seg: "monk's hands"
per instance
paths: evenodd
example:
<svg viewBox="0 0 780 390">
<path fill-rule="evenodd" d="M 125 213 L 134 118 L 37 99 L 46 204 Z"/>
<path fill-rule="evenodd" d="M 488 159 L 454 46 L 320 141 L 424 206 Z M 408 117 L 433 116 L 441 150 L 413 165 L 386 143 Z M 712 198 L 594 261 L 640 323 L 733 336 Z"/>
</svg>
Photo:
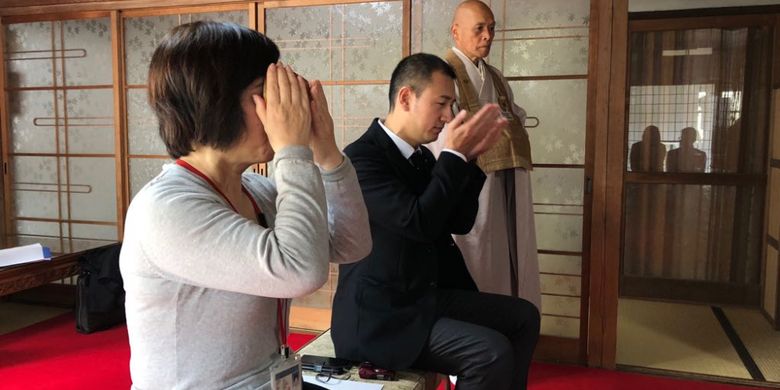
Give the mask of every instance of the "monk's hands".
<svg viewBox="0 0 780 390">
<path fill-rule="evenodd" d="M 315 163 L 325 170 L 329 170 L 338 167 L 343 161 L 343 156 L 339 150 L 335 140 L 333 120 L 329 112 L 328 105 L 322 85 L 319 81 L 316 80 L 309 83 L 309 91 L 312 121 L 311 126 L 311 137 L 309 145 L 313 152 L 314 159 Z"/>
<path fill-rule="evenodd" d="M 465 155 L 468 160 L 473 160 L 493 146 L 498 140 L 503 130 L 508 124 L 507 119 L 502 116 L 498 104 L 487 104 L 480 109 L 476 114 L 469 118 L 467 111 L 462 110 L 456 115 L 454 119 L 447 124 L 448 133 L 444 143 L 444 148 L 455 150 Z"/>
<path fill-rule="evenodd" d="M 258 95 L 253 95 L 256 113 L 262 122 L 270 144 L 274 151 L 278 151 L 287 146 L 296 145 L 309 145 L 312 138 L 312 117 L 307 82 L 300 76 L 295 74 L 290 67 L 281 63 L 270 65 L 267 71 L 264 86 L 264 98 Z"/>
</svg>

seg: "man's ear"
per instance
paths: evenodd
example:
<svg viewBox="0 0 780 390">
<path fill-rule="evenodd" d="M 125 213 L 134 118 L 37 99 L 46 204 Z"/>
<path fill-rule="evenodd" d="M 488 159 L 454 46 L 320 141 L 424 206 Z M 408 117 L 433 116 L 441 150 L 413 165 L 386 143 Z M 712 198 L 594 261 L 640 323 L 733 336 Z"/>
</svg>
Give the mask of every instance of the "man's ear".
<svg viewBox="0 0 780 390">
<path fill-rule="evenodd" d="M 453 23 L 451 26 L 451 31 L 450 29 L 452 41 L 457 43 L 459 38 L 458 32 L 458 28 L 457 24 Z"/>
<path fill-rule="evenodd" d="M 404 86 L 399 89 L 396 105 L 400 108 L 405 111 L 410 111 L 413 102 L 413 98 L 416 96 L 415 93 L 410 86 Z"/>
</svg>

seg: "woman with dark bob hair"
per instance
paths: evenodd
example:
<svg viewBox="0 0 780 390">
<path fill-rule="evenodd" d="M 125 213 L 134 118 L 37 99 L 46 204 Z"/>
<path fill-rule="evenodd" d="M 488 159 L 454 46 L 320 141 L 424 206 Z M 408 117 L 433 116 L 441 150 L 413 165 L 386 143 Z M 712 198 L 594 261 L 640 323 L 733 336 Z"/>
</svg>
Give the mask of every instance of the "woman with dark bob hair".
<svg viewBox="0 0 780 390">
<path fill-rule="evenodd" d="M 169 164 L 134 197 L 127 214 L 120 264 L 126 292 L 126 311 L 131 354 L 130 366 L 134 389 L 164 388 L 270 388 L 269 369 L 279 359 L 288 333 L 289 299 L 312 293 L 327 281 L 330 261 L 338 263 L 357 261 L 371 252 L 371 241 L 366 210 L 353 166 L 336 146 L 332 121 L 320 82 L 308 82 L 280 62 L 278 47 L 262 34 L 231 23 L 197 22 L 175 27 L 156 47 L 149 69 L 149 102 L 158 117 L 161 137 L 175 163 Z M 245 171 L 254 164 L 269 161 L 275 174 L 272 180 Z"/>
</svg>

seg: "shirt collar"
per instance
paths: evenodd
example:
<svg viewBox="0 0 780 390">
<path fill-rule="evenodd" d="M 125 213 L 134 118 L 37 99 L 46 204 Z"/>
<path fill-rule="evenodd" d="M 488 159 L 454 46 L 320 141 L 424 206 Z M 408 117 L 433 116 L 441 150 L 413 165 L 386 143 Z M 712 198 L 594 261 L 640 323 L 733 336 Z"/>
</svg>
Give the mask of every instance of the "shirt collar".
<svg viewBox="0 0 780 390">
<path fill-rule="evenodd" d="M 484 80 L 485 68 L 485 64 L 484 59 L 480 58 L 476 65 L 461 51 L 456 47 L 452 46 L 452 50 L 455 54 L 459 56 L 466 67 L 477 71 L 481 78 Z"/>
<path fill-rule="evenodd" d="M 416 151 L 413 147 L 387 127 L 385 125 L 382 121 L 378 119 L 377 121 L 381 128 L 384 130 L 394 143 L 405 159 L 409 159 L 410 156 Z"/>
</svg>

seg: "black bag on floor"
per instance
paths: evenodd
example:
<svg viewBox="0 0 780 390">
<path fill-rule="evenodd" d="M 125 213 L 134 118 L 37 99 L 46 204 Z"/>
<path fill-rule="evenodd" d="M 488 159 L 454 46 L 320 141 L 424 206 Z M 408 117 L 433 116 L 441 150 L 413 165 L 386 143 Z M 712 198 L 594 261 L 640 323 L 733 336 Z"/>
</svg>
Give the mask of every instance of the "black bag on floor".
<svg viewBox="0 0 780 390">
<path fill-rule="evenodd" d="M 80 266 L 80 271 L 77 281 L 76 326 L 77 331 L 81 333 L 91 333 L 109 328 L 125 322 L 125 293 L 119 267 L 119 258 L 121 243 L 117 243 L 112 245 L 91 250 L 82 255 L 79 260 Z"/>
</svg>

